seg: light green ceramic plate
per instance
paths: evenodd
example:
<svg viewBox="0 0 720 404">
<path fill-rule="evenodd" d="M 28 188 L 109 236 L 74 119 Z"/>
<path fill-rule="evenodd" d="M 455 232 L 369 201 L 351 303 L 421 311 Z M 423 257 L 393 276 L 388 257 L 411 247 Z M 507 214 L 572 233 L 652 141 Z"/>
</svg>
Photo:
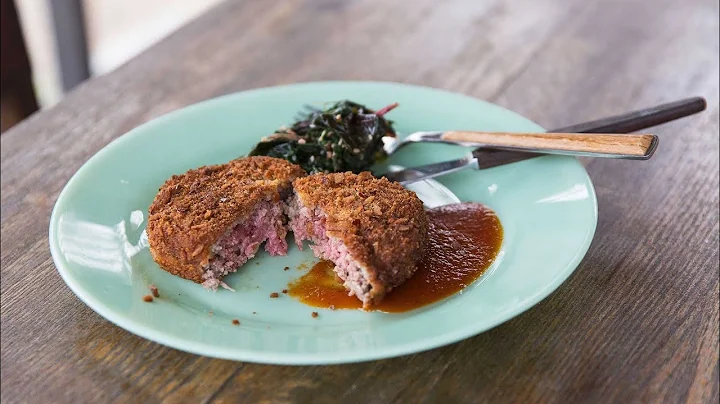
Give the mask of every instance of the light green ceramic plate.
<svg viewBox="0 0 720 404">
<path fill-rule="evenodd" d="M 587 251 L 596 227 L 597 207 L 593 186 L 584 168 L 574 158 L 549 156 L 483 171 L 468 170 L 443 177 L 440 181 L 462 200 L 485 203 L 497 212 L 506 232 L 502 250 L 490 271 L 461 293 L 430 306 L 402 314 L 368 313 L 348 310 L 328 311 L 309 307 L 285 295 L 270 300 L 269 293 L 278 292 L 305 272 L 297 267 L 315 262 L 308 248 L 303 253 L 292 247 L 288 257 L 271 257 L 262 253 L 225 281 L 237 291 L 220 290 L 215 293 L 162 271 L 152 260 L 143 237 L 148 208 L 158 188 L 170 176 L 201 165 L 221 163 L 246 154 L 258 140 L 280 126 L 289 123 L 304 104 L 349 99 L 377 108 L 396 101 L 401 105 L 389 115 L 401 133 L 423 130 L 462 129 L 519 131 L 539 131 L 543 128 L 512 112 L 466 96 L 425 88 L 387 83 L 359 82 L 323 82 L 268 88 L 229 95 L 176 111 L 132 130 L 97 153 L 69 181 L 54 207 L 49 232 L 52 256 L 61 276 L 77 296 L 102 316 L 137 335 L 182 350 L 212 357 L 277 364 L 324 364 L 362 361 L 408 354 L 459 341 L 494 327 L 526 310 L 554 291 L 574 270 Z M 410 145 L 392 157 L 389 163 L 410 166 L 458 158 L 469 150 L 456 145 Z M 158 285 L 162 297 L 151 303 L 142 302 L 150 284 Z M 241 326 L 231 325 L 231 319 L 240 319 Z M 312 311 L 319 311 L 319 318 L 311 318 Z"/>
</svg>

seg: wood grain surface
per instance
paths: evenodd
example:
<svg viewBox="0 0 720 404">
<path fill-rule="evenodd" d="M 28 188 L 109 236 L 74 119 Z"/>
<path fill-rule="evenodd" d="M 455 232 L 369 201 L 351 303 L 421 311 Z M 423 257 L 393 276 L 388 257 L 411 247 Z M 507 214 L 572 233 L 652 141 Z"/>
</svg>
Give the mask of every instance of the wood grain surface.
<svg viewBox="0 0 720 404">
<path fill-rule="evenodd" d="M 480 146 L 503 148 L 516 148 L 537 151 L 549 152 L 558 150 L 575 152 L 596 153 L 603 155 L 608 155 L 637 158 L 647 156 L 655 136 L 650 134 L 629 134 L 577 133 L 515 133 L 493 132 L 463 131 L 447 131 L 442 134 L 441 139 L 460 142 L 476 143 Z"/>
<path fill-rule="evenodd" d="M 226 1 L 112 73 L 88 81 L 53 108 L 38 113 L 0 137 L 2 185 L 1 208 L 1 402 L 6 403 L 163 402 L 321 403 L 636 402 L 718 403 L 718 147 L 718 2 L 713 0 L 505 0 L 393 1 L 369 0 L 243 1 Z M 406 82 L 457 91 L 506 106 L 547 127 L 557 127 L 696 95 L 707 97 L 708 111 L 652 130 L 661 137 L 661 146 L 651 161 L 584 160 L 599 195 L 599 224 L 591 248 L 576 272 L 550 297 L 517 318 L 468 340 L 424 353 L 368 363 L 322 367 L 270 366 L 210 359 L 176 351 L 131 335 L 95 314 L 63 284 L 50 258 L 47 236 L 50 210 L 65 181 L 93 154 L 126 131 L 161 114 L 207 98 L 251 88 L 294 82 L 331 79 L 362 79 Z"/>
</svg>

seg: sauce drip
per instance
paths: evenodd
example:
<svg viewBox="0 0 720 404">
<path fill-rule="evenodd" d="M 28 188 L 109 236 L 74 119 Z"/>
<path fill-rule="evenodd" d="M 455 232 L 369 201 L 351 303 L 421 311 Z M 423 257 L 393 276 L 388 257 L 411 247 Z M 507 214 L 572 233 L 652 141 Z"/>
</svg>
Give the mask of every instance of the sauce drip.
<svg viewBox="0 0 720 404">
<path fill-rule="evenodd" d="M 503 230 L 498 218 L 492 210 L 478 203 L 462 203 L 439 207 L 427 211 L 429 222 L 429 242 L 425 254 L 413 276 L 404 283 L 387 294 L 373 310 L 387 312 L 405 312 L 433 303 L 456 293 L 469 285 L 481 276 L 497 256 L 503 239 Z M 289 294 L 308 305 L 315 307 L 345 309 L 362 307 L 360 300 L 353 296 L 349 296 L 341 281 L 333 272 L 334 265 L 328 261 L 321 261 L 313 266 L 309 272 L 289 285 Z"/>
</svg>

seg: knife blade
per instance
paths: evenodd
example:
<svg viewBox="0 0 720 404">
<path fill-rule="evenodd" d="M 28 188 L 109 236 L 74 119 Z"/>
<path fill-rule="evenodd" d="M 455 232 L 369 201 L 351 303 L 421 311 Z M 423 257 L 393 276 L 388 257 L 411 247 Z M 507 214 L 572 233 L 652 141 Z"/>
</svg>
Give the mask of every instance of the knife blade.
<svg viewBox="0 0 720 404">
<path fill-rule="evenodd" d="M 426 208 L 432 208 L 449 204 L 460 203 L 460 201 L 455 194 L 439 182 L 429 178 L 425 178 L 425 179 L 406 184 L 402 184 L 409 190 L 414 191 L 423 203 Z M 388 167 L 390 171 L 401 171 L 405 167 L 392 165 Z"/>
<path fill-rule="evenodd" d="M 448 161 L 416 167 L 387 172 L 384 175 L 388 180 L 401 183 L 402 185 L 406 185 L 443 175 L 462 170 L 469 167 L 479 168 L 478 163 L 478 159 L 472 153 L 460 159 Z"/>
<path fill-rule="evenodd" d="M 503 150 L 477 149 L 467 155 L 459 159 L 452 160 L 415 167 L 398 170 L 394 171 L 390 170 L 384 174 L 376 175 L 378 177 L 385 176 L 388 180 L 401 183 L 403 185 L 411 184 L 415 182 L 433 178 L 448 174 L 468 168 L 485 169 L 512 163 L 536 157 L 546 156 L 546 154 L 534 153 L 528 153 Z"/>
</svg>

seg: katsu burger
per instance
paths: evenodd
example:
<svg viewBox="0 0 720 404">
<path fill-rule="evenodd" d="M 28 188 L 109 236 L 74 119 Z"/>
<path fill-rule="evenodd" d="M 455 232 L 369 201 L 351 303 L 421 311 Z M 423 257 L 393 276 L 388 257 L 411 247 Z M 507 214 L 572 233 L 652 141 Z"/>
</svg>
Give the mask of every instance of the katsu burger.
<svg viewBox="0 0 720 404">
<path fill-rule="evenodd" d="M 415 193 L 385 179 L 374 178 L 369 172 L 318 174 L 308 176 L 300 166 L 278 158 L 256 156 L 237 159 L 225 164 L 200 167 L 172 177 L 163 184 L 149 209 L 147 232 L 152 257 L 163 270 L 213 289 L 226 286 L 222 281 L 223 277 L 235 271 L 255 255 L 262 244 L 269 255 L 287 255 L 286 234 L 291 229 L 299 249 L 307 240 L 316 257 L 334 262 L 335 272 L 349 293 L 362 301 L 364 309 L 369 309 L 414 273 L 427 245 L 428 219 L 422 203 Z"/>
<path fill-rule="evenodd" d="M 284 200 L 292 195 L 292 181 L 306 175 L 305 171 L 299 166 L 277 158 L 258 156 L 237 159 L 225 164 L 200 167 L 168 179 L 160 189 L 149 209 L 147 232 L 151 253 L 156 263 L 165 270 L 173 274 L 198 283 L 212 289 L 226 285 L 221 281 L 224 276 L 235 271 L 256 254 L 261 244 L 265 242 L 265 250 L 272 255 L 286 255 L 288 246 L 286 241 L 287 227 L 283 210 Z"/>
<path fill-rule="evenodd" d="M 332 261 L 335 265 L 334 271 L 343 282 L 345 288 L 363 302 L 363 308 L 368 309 L 378 302 L 391 290 L 401 284 L 414 273 L 426 247 L 428 234 L 428 220 L 421 201 L 415 193 L 385 179 L 374 178 L 369 172 L 355 174 L 349 173 L 316 174 L 295 179 L 293 183 L 295 195 L 289 200 L 287 210 L 290 224 L 297 246 L 302 249 L 303 241 L 309 240 L 311 248 L 317 257 Z"/>
</svg>

